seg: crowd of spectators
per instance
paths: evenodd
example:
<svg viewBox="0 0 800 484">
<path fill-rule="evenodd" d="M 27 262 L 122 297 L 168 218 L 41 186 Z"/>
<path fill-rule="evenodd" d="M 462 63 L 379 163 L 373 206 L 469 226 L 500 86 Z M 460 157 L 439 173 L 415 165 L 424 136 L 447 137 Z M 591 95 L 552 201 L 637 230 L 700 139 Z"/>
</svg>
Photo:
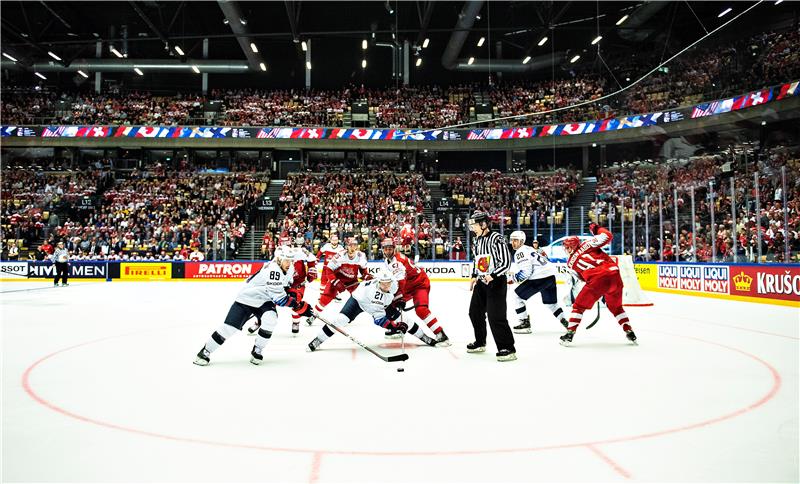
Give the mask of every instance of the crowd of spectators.
<svg viewBox="0 0 800 484">
<path fill-rule="evenodd" d="M 247 231 L 250 210 L 268 186 L 267 176 L 249 172 L 237 172 L 226 174 L 206 174 L 195 170 L 177 171 L 157 164 L 145 170 L 119 171 L 110 176 L 102 171 L 80 173 L 34 173 L 24 170 L 3 171 L 2 237 L 5 252 L 19 254 L 19 247 L 28 246 L 30 259 L 44 259 L 57 240 L 64 240 L 73 259 L 100 260 L 200 260 L 211 250 L 216 254 L 235 251 Z M 39 247 L 32 245 L 43 238 L 46 242 Z M 60 207 L 61 218 L 54 212 Z"/>
<path fill-rule="evenodd" d="M 278 226 L 274 221 L 268 226 L 261 253 L 269 255 L 280 238 L 305 237 L 317 246 L 332 234 L 350 234 L 357 237 L 363 249 L 372 252 L 374 244 L 379 244 L 384 237 L 396 238 L 407 249 L 416 235 L 422 246 L 429 245 L 441 230 L 423 217 L 424 208 L 430 201 L 430 194 L 424 179 L 420 174 L 402 174 L 384 171 L 368 171 L 359 173 L 316 173 L 296 174 L 288 177 L 279 199 L 283 219 Z"/>
<path fill-rule="evenodd" d="M 463 175 L 453 175 L 442 180 L 442 188 L 446 194 L 469 209 L 486 211 L 498 221 L 503 217 L 505 223 L 516 224 L 517 216 L 524 220 L 533 220 L 538 213 L 539 222 L 544 222 L 549 214 L 564 211 L 572 198 L 578 191 L 581 180 L 580 174 L 573 170 L 561 169 L 549 174 L 522 174 L 508 175 L 495 170 L 486 172 L 476 171 Z"/>
<path fill-rule="evenodd" d="M 146 92 L 121 92 L 68 94 L 42 91 L 4 89 L 1 112 L 4 124 L 154 124 L 165 125 L 209 123 L 232 126 L 344 126 L 353 102 L 366 101 L 370 109 L 369 126 L 395 128 L 432 128 L 468 122 L 475 119 L 474 110 L 477 102 L 490 102 L 494 117 L 506 117 L 541 112 L 595 100 L 648 71 L 658 63 L 657 52 L 646 51 L 610 60 L 620 78 L 601 71 L 589 74 L 577 68 L 548 80 L 504 82 L 489 85 L 407 86 L 379 89 L 351 86 L 336 90 L 215 90 L 207 94 L 158 95 Z M 800 31 L 794 29 L 783 32 L 767 32 L 725 44 L 692 49 L 618 96 L 598 102 L 540 116 L 533 115 L 497 124 L 508 126 L 601 119 L 619 114 L 650 112 L 673 108 L 797 79 L 800 75 Z M 208 101 L 220 101 L 216 108 L 205 108 Z"/>
<path fill-rule="evenodd" d="M 627 226 L 626 236 L 617 250 L 624 250 L 639 259 L 685 261 L 711 261 L 715 254 L 718 261 L 758 261 L 760 232 L 762 262 L 780 262 L 786 259 L 785 250 L 787 240 L 791 260 L 797 262 L 800 255 L 800 150 L 796 147 L 777 147 L 753 154 L 745 164 L 743 157 L 728 152 L 695 157 L 688 160 L 672 160 L 663 164 L 639 163 L 605 169 L 598 178 L 597 195 L 593 210 L 604 223 L 616 228 L 616 233 L 621 234 L 622 216 Z M 692 190 L 695 198 L 695 217 L 692 221 L 691 202 Z M 638 228 L 637 240 L 632 240 L 632 223 Z M 730 178 L 734 173 L 734 197 L 731 196 Z M 786 174 L 786 193 L 783 193 L 782 169 Z M 755 186 L 754 175 L 757 170 L 759 175 L 758 192 Z M 660 227 L 659 220 L 663 225 L 663 254 Z M 645 211 L 649 219 L 649 231 L 645 224 Z M 662 202 L 662 211 L 659 215 L 659 194 Z M 674 223 L 676 205 L 678 225 Z M 712 225 L 711 212 L 716 216 Z M 650 245 L 646 245 L 648 233 Z"/>
</svg>

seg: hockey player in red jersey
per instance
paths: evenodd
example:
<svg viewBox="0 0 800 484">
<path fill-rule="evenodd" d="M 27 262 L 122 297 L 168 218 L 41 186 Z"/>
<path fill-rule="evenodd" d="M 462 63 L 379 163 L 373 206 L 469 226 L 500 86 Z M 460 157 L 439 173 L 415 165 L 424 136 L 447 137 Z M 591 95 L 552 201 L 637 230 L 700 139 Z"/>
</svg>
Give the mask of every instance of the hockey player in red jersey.
<svg viewBox="0 0 800 484">
<path fill-rule="evenodd" d="M 569 256 L 567 260 L 567 267 L 575 273 L 585 284 L 573 303 L 572 310 L 569 320 L 568 332 L 560 338 L 563 345 L 567 345 L 571 343 L 585 311 L 591 308 L 600 297 L 605 297 L 606 305 L 626 334 L 627 339 L 635 344 L 637 339 L 622 305 L 623 284 L 617 264 L 610 256 L 603 251 L 602 247 L 610 243 L 613 237 L 609 230 L 591 222 L 589 229 L 594 237 L 581 243 L 580 239 L 574 236 L 566 239 L 563 244 L 565 250 Z"/>
<path fill-rule="evenodd" d="M 331 271 L 331 278 L 321 293 L 316 308 L 320 313 L 338 294 L 348 291 L 352 293 L 358 285 L 360 275 L 362 281 L 372 279 L 367 270 L 367 260 L 365 254 L 358 249 L 358 243 L 354 236 L 346 238 L 346 252 L 335 256 L 325 264 L 325 268 Z"/>
<path fill-rule="evenodd" d="M 323 265 L 322 273 L 320 283 L 320 294 L 324 291 L 328 283 L 333 277 L 331 270 L 327 267 L 327 263 L 333 259 L 336 256 L 345 252 L 345 250 L 339 243 L 339 237 L 335 232 L 330 235 L 329 241 L 322 246 L 316 255 L 316 257 Z"/>
<path fill-rule="evenodd" d="M 424 270 L 415 266 L 409 258 L 396 250 L 396 244 L 391 238 L 387 238 L 382 241 L 382 249 L 385 261 L 385 267 L 399 283 L 399 294 L 402 298 L 403 307 L 407 301 L 412 300 L 414 304 L 416 314 L 425 325 L 432 331 L 437 342 L 441 346 L 450 346 L 449 339 L 441 327 L 437 319 L 431 312 L 429 308 L 430 281 Z M 386 333 L 387 337 L 394 337 L 395 329 L 391 328 Z"/>
<path fill-rule="evenodd" d="M 316 279 L 318 274 L 316 266 L 317 264 L 317 258 L 309 251 L 303 247 L 304 240 L 302 236 L 295 239 L 295 245 L 294 278 L 290 290 L 298 301 L 302 301 L 305 293 L 306 284 L 312 282 Z M 299 324 L 302 316 L 293 310 L 292 315 L 292 333 L 296 335 L 299 331 Z M 313 318 L 307 318 L 308 325 L 312 324 Z"/>
</svg>

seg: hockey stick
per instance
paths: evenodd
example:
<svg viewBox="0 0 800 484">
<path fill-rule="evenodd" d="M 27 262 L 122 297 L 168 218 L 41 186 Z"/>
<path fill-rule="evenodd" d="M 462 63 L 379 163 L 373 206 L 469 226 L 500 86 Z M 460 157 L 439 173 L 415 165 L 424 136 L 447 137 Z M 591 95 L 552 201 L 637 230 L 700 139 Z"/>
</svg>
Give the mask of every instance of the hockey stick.
<svg viewBox="0 0 800 484">
<path fill-rule="evenodd" d="M 408 359 L 408 354 L 403 354 L 388 356 L 384 356 L 378 353 L 343 330 L 318 314 L 317 318 L 336 331 L 345 336 L 356 344 L 384 361 L 389 362 L 404 361 Z"/>
<path fill-rule="evenodd" d="M 591 328 L 599 321 L 600 315 L 600 304 L 599 300 L 596 304 L 597 310 L 596 315 L 592 323 L 587 326 L 586 328 L 587 330 Z"/>
</svg>

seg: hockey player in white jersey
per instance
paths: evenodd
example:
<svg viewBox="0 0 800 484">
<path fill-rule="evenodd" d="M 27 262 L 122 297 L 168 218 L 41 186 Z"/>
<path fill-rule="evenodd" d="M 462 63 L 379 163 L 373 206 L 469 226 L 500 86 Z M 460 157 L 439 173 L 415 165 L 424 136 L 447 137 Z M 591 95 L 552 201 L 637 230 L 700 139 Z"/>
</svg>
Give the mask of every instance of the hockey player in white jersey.
<svg viewBox="0 0 800 484">
<path fill-rule="evenodd" d="M 210 355 L 216 350 L 230 337 L 242 330 L 244 323 L 254 315 L 262 323 L 256 335 L 255 343 L 251 352 L 251 363 L 258 365 L 263 359 L 262 352 L 271 337 L 278 320 L 276 306 L 288 306 L 302 316 L 314 316 L 312 308 L 306 303 L 287 294 L 286 288 L 290 286 L 294 277 L 292 249 L 288 247 L 278 247 L 272 261 L 262 267 L 260 271 L 248 278 L 245 285 L 239 292 L 227 315 L 224 323 L 216 330 L 198 353 L 194 363 L 201 366 L 209 365 Z"/>
<path fill-rule="evenodd" d="M 514 333 L 531 333 L 530 321 L 526 306 L 526 301 L 539 292 L 543 303 L 550 310 L 555 318 L 561 322 L 562 326 L 567 327 L 567 323 L 563 309 L 557 302 L 556 268 L 544 254 L 525 244 L 525 234 L 521 231 L 514 231 L 510 237 L 512 248 L 516 251 L 513 258 L 514 266 L 510 272 L 514 281 L 519 283 L 512 293 L 512 298 L 516 307 L 515 311 L 521 323 L 513 328 Z"/>
<path fill-rule="evenodd" d="M 330 323 L 342 328 L 363 312 L 371 316 L 375 325 L 385 328 L 396 328 L 404 333 L 409 332 L 429 346 L 435 346 L 437 341 L 426 335 L 415 322 L 409 331 L 408 324 L 394 321 L 402 314 L 394 301 L 399 288 L 397 282 L 387 270 L 381 270 L 375 279 L 361 282 L 344 305 L 339 313 L 330 319 Z M 315 351 L 320 345 L 335 333 L 326 323 L 317 336 L 308 345 L 309 351 Z"/>
</svg>

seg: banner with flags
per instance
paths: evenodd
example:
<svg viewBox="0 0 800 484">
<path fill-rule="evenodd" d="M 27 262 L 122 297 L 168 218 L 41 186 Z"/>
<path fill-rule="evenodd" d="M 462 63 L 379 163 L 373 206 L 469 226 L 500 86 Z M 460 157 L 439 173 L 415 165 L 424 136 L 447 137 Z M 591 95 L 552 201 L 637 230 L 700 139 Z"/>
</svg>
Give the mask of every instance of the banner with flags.
<svg viewBox="0 0 800 484">
<path fill-rule="evenodd" d="M 432 141 L 528 139 L 538 137 L 571 136 L 645 127 L 722 114 L 800 95 L 799 80 L 733 97 L 698 104 L 694 106 L 677 110 L 633 115 L 589 121 L 526 127 L 478 129 L 400 129 L 378 128 L 268 127 L 259 128 L 210 126 L 71 126 L 1 126 L 0 131 L 1 137 L 13 137 L 103 138 L 108 137 L 149 138 L 230 138 L 329 140 L 371 140 Z"/>
</svg>

